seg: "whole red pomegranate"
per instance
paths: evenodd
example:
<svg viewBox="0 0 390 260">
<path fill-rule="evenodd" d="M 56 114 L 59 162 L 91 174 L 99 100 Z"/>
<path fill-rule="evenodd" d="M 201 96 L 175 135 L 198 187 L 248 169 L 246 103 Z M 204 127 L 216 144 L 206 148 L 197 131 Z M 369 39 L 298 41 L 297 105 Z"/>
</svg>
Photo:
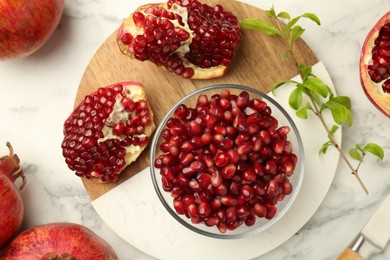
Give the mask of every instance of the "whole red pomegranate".
<svg viewBox="0 0 390 260">
<path fill-rule="evenodd" d="M 21 188 L 25 185 L 25 179 L 21 168 L 19 165 L 19 159 L 16 154 L 13 153 L 13 149 L 10 143 L 6 143 L 9 149 L 9 155 L 0 158 L 0 250 L 6 244 L 19 228 L 23 219 L 24 209 L 23 201 L 17 188 L 15 187 L 14 182 L 18 177 L 23 177 L 23 182 Z"/>
<path fill-rule="evenodd" d="M 211 6 L 202 3 L 196 0 L 169 0 L 165 3 L 145 5 L 141 6 L 124 21 L 119 29 L 117 40 L 120 49 L 124 54 L 142 61 L 149 60 L 160 66 L 164 66 L 167 70 L 184 78 L 199 79 L 205 79 L 219 77 L 225 74 L 235 55 L 241 38 L 239 25 L 236 16 L 226 10 L 219 4 Z"/>
<path fill-rule="evenodd" d="M 63 12 L 64 2 L 63 0 L 31 0 L 27 1 L 19 0 L 0 0 L 0 60 L 16 59 L 25 57 L 33 53 L 43 46 L 52 34 L 58 25 Z"/>
<path fill-rule="evenodd" d="M 81 260 L 86 259 L 113 260 L 118 258 L 112 247 L 104 240 L 89 229 L 81 225 L 72 223 L 53 223 L 37 226 L 24 231 L 17 236 L 5 249 L 0 259 L 24 260 L 27 259 L 58 259 L 74 259 Z"/>
<path fill-rule="evenodd" d="M 368 34 L 363 45 L 360 57 L 360 73 L 361 83 L 366 94 L 375 106 L 376 106 L 385 114 L 390 117 L 390 12 L 388 12 L 377 22 Z"/>
</svg>

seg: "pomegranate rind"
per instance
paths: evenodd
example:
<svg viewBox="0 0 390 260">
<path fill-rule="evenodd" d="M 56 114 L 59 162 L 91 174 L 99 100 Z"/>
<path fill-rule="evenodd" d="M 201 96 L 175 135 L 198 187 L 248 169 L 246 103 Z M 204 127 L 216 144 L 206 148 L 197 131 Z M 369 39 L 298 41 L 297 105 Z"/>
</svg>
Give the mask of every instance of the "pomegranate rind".
<svg viewBox="0 0 390 260">
<path fill-rule="evenodd" d="M 75 108 L 64 124 L 64 139 L 62 143 L 63 154 L 66 162 L 71 170 L 75 171 L 78 176 L 94 180 L 101 183 L 116 181 L 123 170 L 137 159 L 147 146 L 151 136 L 155 130 L 154 115 L 148 100 L 144 86 L 138 82 L 120 82 L 99 89 L 85 97 Z M 140 101 L 145 101 L 147 108 L 147 115 L 149 118 L 141 133 L 128 134 L 127 132 L 122 132 L 120 136 L 115 133 L 114 126 L 125 122 L 127 127 L 129 122 L 138 112 L 135 107 L 130 111 L 126 110 L 123 103 L 125 98 L 133 101 L 133 108 Z M 93 123 L 96 125 L 87 127 L 84 125 L 86 118 L 97 118 L 97 114 L 101 113 L 96 107 L 100 101 L 99 92 L 105 93 L 110 91 L 115 93 L 115 96 L 111 95 L 111 105 L 108 107 L 110 111 L 106 117 L 99 115 L 101 121 L 95 121 L 89 119 L 89 124 Z M 110 155 L 118 156 L 114 161 L 121 159 L 125 160 L 119 164 L 115 163 L 115 167 L 107 160 L 109 155 L 104 155 L 104 152 L 110 150 Z M 145 138 L 142 144 L 129 142 L 131 138 Z M 85 147 L 85 140 L 90 138 L 88 148 L 77 148 L 78 145 Z M 99 148 L 100 144 L 105 144 L 112 141 L 104 150 Z M 122 90 L 118 90 L 114 91 L 116 87 L 122 87 Z M 111 167 L 112 171 L 106 171 L 107 167 Z M 83 157 L 82 152 L 89 153 Z M 107 107 L 101 109 L 105 113 Z M 85 132 L 92 130 L 87 136 Z M 83 159 L 86 163 L 78 163 Z M 116 152 L 111 148 L 117 148 Z M 92 163 L 88 162 L 92 158 Z M 138 121 L 142 120 L 141 116 Z M 92 111 L 95 115 L 91 115 Z M 100 162 L 100 169 L 98 165 Z"/>
<path fill-rule="evenodd" d="M 165 69 L 173 73 L 180 75 L 184 78 L 197 79 L 209 79 L 221 77 L 225 74 L 230 64 L 228 65 L 221 64 L 205 68 L 196 65 L 190 62 L 185 56 L 189 51 L 192 40 L 195 34 L 193 30 L 190 29 L 188 23 L 186 22 L 188 13 L 186 8 L 175 3 L 169 8 L 167 3 L 160 3 L 156 4 L 149 4 L 140 6 L 128 17 L 124 19 L 118 30 L 117 39 L 117 43 L 120 50 L 123 54 L 133 59 L 138 59 L 134 57 L 134 51 L 133 47 L 134 43 L 128 44 L 123 44 L 122 37 L 126 35 L 132 35 L 132 40 L 138 35 L 143 35 L 145 32 L 144 28 L 135 24 L 133 17 L 135 13 L 142 13 L 145 17 L 150 14 L 146 13 L 147 8 L 160 7 L 171 12 L 179 14 L 181 16 L 185 16 L 184 21 L 184 25 L 179 24 L 178 20 L 168 20 L 174 24 L 175 28 L 179 28 L 188 32 L 190 36 L 187 40 L 181 42 L 181 46 L 170 54 L 177 54 L 182 61 L 185 69 L 193 70 L 193 74 L 185 76 L 185 73 L 179 74 L 165 66 L 158 61 L 157 64 L 159 66 L 163 65 Z M 231 59 L 233 60 L 239 44 L 239 39 L 236 43 L 237 46 Z M 239 30 L 238 19 L 236 24 L 231 26 L 236 26 Z"/>
<path fill-rule="evenodd" d="M 19 260 L 26 259 L 43 259 L 42 257 L 49 253 L 54 253 L 58 255 L 61 255 L 65 253 L 75 257 L 75 259 L 94 259 L 117 260 L 118 258 L 113 248 L 103 239 L 87 228 L 81 225 L 72 223 L 61 222 L 57 223 L 53 223 L 37 226 L 26 230 L 19 234 L 5 249 L 0 259 L 8 260 L 7 259 Z"/>
<path fill-rule="evenodd" d="M 22 198 L 17 188 L 14 183 L 17 177 L 22 176 L 24 186 L 25 181 L 19 162 L 19 158 L 13 152 L 12 146 L 7 141 L 7 145 L 9 149 L 9 154 L 0 158 L 0 249 L 2 249 L 20 227 L 24 216 L 24 206 Z"/>
<path fill-rule="evenodd" d="M 367 36 L 363 44 L 360 56 L 360 68 L 359 66 L 360 74 L 360 79 L 362 87 L 366 95 L 373 104 L 383 113 L 390 118 L 390 94 L 384 93 L 379 85 L 379 88 L 376 83 L 372 81 L 368 73 L 368 66 L 372 60 L 372 50 L 374 46 L 374 43 L 377 38 L 379 34 L 380 30 L 385 24 L 390 23 L 390 12 L 387 12 L 374 26 L 370 31 Z"/>
</svg>

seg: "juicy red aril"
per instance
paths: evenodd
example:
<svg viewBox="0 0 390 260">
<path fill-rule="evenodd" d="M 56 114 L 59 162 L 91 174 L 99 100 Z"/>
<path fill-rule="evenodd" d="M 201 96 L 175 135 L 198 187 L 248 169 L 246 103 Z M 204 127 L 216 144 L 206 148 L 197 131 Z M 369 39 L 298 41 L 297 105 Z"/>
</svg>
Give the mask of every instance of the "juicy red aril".
<svg viewBox="0 0 390 260">
<path fill-rule="evenodd" d="M 132 163 L 126 158 L 132 153 L 130 147 L 140 147 L 140 152 L 144 149 L 149 141 L 149 136 L 146 135 L 146 128 L 150 132 L 154 131 L 154 126 L 146 100 L 141 99 L 132 101 L 131 96 L 132 90 L 145 96 L 142 84 L 136 83 L 124 82 L 101 88 L 86 96 L 82 102 L 76 107 L 64 124 L 64 138 L 62 144 L 63 154 L 70 169 L 75 171 L 77 176 L 91 178 L 99 179 L 104 182 L 112 181 L 116 181 L 120 173 L 128 163 Z M 159 160 L 155 162 L 157 166 L 164 162 Z M 134 153 L 135 157 L 139 156 Z"/>
<path fill-rule="evenodd" d="M 390 22 L 381 28 L 378 36 L 374 44 L 375 44 L 372 50 L 372 64 L 368 65 L 368 73 L 372 81 L 376 83 L 382 83 L 382 88 L 385 93 L 390 93 L 390 33 Z"/>
<path fill-rule="evenodd" d="M 221 5 L 210 6 L 201 3 L 196 0 L 181 1 L 177 0 L 168 0 L 167 3 L 145 5 L 140 7 L 122 23 L 117 36 L 117 42 L 120 49 L 124 54 L 142 61 L 149 60 L 158 65 L 162 65 L 169 71 L 185 78 L 210 78 L 222 76 L 234 57 L 241 38 L 239 25 L 236 17 L 229 12 L 225 11 Z"/>
<path fill-rule="evenodd" d="M 173 117 L 168 120 L 165 128 L 161 134 L 164 139 L 160 146 L 162 153 L 155 161 L 156 168 L 160 168 L 164 189 L 170 191 L 174 201 L 174 206 L 179 214 L 188 216 L 193 223 L 203 223 L 207 226 L 215 226 L 222 232 L 235 229 L 243 224 L 250 226 L 255 224 L 256 218 L 273 218 L 276 213 L 275 204 L 293 191 L 293 187 L 289 180 L 294 171 L 297 158 L 292 149 L 288 136 L 290 130 L 288 126 L 278 126 L 279 122 L 271 114 L 271 110 L 262 99 L 250 99 L 249 93 L 243 92 L 233 96 L 228 90 L 222 90 L 220 94 L 215 94 L 210 98 L 205 95 L 200 95 L 194 108 L 181 105 L 174 111 Z"/>
</svg>

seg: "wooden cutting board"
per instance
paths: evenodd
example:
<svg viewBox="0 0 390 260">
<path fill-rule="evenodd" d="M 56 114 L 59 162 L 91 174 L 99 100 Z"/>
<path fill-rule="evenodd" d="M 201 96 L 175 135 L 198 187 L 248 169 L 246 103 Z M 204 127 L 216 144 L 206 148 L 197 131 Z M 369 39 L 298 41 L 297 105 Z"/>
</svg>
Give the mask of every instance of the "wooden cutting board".
<svg viewBox="0 0 390 260">
<path fill-rule="evenodd" d="M 113 32 L 93 56 L 82 77 L 75 101 L 75 107 L 86 96 L 100 87 L 123 81 L 137 81 L 144 84 L 152 109 L 155 115 L 155 124 L 159 124 L 166 113 L 176 102 L 186 95 L 195 90 L 206 86 L 225 83 L 245 85 L 268 93 L 273 83 L 291 78 L 298 73 L 295 66 L 291 60 L 283 56 L 285 46 L 279 37 L 268 36 L 254 30 L 243 29 L 241 42 L 236 56 L 226 74 L 221 78 L 206 80 L 190 80 L 181 78 L 150 62 L 142 62 L 128 58 L 122 54 L 117 46 L 116 39 L 117 31 Z M 118 181 L 114 183 L 102 184 L 83 178 L 83 183 L 91 199 L 95 199 L 117 186 L 149 165 L 149 149 L 145 149 L 139 158 L 122 172 Z M 223 5 L 225 9 L 233 12 L 240 20 L 246 18 L 259 18 L 268 19 L 264 11 L 250 5 L 231 0 L 202 0 L 209 4 L 217 2 Z M 300 64 L 313 65 L 318 62 L 317 57 L 302 39 L 299 39 L 296 45 L 296 58 Z"/>
</svg>

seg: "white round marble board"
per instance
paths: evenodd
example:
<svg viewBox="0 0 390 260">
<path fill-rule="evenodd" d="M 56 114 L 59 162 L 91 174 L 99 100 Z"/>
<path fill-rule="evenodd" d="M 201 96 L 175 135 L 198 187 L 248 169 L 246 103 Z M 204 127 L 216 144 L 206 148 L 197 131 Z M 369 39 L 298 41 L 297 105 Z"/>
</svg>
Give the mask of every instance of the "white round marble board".
<svg viewBox="0 0 390 260">
<path fill-rule="evenodd" d="M 329 149 L 326 154 L 319 155 L 319 149 L 323 143 L 327 141 L 327 134 L 317 118 L 313 115 L 306 120 L 297 118 L 294 111 L 288 106 L 288 96 L 293 87 L 287 84 L 276 90 L 276 95 L 270 94 L 276 100 L 289 112 L 296 124 L 303 139 L 305 158 L 305 168 L 304 179 L 298 196 L 287 213 L 272 226 L 266 230 L 250 237 L 230 240 L 211 238 L 192 232 L 174 219 L 161 204 L 153 187 L 149 169 L 147 168 L 96 199 L 92 201 L 92 205 L 105 223 L 116 233 L 126 241 L 143 252 L 159 259 L 184 259 L 188 260 L 195 259 L 235 259 L 250 259 L 265 254 L 282 244 L 299 231 L 302 227 L 313 215 L 319 207 L 327 193 L 334 177 L 339 160 L 339 153 L 334 149 Z M 324 65 L 320 62 L 313 66 L 313 72 L 327 83 L 334 90 L 331 79 Z M 341 144 L 341 128 L 336 133 L 336 140 Z M 330 114 L 325 119 L 330 122 Z"/>
</svg>

